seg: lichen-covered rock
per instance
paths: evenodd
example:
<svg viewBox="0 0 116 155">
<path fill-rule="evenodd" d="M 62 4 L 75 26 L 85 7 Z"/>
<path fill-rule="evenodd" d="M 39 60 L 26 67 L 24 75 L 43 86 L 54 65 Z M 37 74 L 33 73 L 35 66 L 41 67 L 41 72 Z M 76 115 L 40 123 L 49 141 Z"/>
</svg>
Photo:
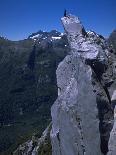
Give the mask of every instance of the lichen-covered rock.
<svg viewBox="0 0 116 155">
<path fill-rule="evenodd" d="M 113 124 L 113 110 L 110 96 L 113 92 L 114 87 L 112 85 L 115 79 L 112 66 L 110 62 L 111 58 L 107 44 L 103 37 L 92 32 L 87 33 L 84 28 L 82 24 L 78 18 L 72 15 L 68 15 L 61 19 L 67 36 L 71 51 L 59 65 L 56 72 L 57 76 L 58 97 L 51 109 L 52 121 L 51 139 L 52 141 L 52 154 L 55 155 L 99 155 L 103 154 L 106 155 L 108 151 L 108 143 L 110 134 Z"/>
</svg>

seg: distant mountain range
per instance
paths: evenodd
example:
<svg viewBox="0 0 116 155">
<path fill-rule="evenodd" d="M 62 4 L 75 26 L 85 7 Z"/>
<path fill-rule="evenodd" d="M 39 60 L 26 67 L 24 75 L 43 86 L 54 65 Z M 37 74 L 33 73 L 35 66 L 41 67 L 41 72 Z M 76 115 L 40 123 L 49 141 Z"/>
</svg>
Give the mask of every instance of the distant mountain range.
<svg viewBox="0 0 116 155">
<path fill-rule="evenodd" d="M 50 120 L 50 108 L 57 96 L 56 76 L 55 72 L 57 67 L 59 63 L 65 56 L 69 49 L 67 41 L 66 36 L 59 32 L 55 30 L 49 32 L 39 31 L 31 35 L 25 40 L 17 41 L 11 41 L 4 38 L 0 36 L 0 150 L 0 154 L 5 153 L 9 155 L 12 150 L 21 143 L 28 139 L 32 134 L 38 132 L 41 136 L 41 133 L 46 127 Z"/>
<path fill-rule="evenodd" d="M 32 39 L 36 41 L 37 40 L 41 41 L 42 40 L 47 40 L 51 41 L 61 39 L 61 38 L 64 34 L 59 32 L 55 30 L 50 31 L 52 32 L 48 32 L 42 31 L 41 30 L 35 33 L 32 33 L 28 38 L 28 39 Z"/>
</svg>

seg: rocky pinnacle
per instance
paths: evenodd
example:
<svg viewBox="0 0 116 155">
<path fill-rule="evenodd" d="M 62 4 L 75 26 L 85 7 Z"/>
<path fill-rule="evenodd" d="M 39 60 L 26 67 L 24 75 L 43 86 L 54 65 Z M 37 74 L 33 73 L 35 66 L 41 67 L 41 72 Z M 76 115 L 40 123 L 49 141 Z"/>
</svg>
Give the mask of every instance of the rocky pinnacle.
<svg viewBox="0 0 116 155">
<path fill-rule="evenodd" d="M 106 155 L 108 152 L 108 145 L 111 129 L 112 131 L 114 115 L 111 97 L 115 88 L 115 77 L 114 68 L 113 70 L 114 59 L 111 59 L 112 57 L 109 52 L 109 48 L 104 38 L 92 31 L 86 32 L 84 27 L 80 21 L 78 17 L 69 14 L 62 18 L 61 19 L 70 47 L 70 51 L 64 59 L 59 65 L 56 72 L 57 78 L 58 93 L 58 97 L 51 109 L 52 121 L 51 139 L 52 143 L 52 155 Z"/>
</svg>

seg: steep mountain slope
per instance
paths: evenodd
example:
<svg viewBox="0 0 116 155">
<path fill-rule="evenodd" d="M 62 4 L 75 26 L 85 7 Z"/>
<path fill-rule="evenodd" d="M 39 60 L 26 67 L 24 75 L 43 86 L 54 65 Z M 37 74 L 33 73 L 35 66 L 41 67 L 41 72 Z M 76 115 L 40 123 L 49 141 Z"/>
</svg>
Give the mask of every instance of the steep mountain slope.
<svg viewBox="0 0 116 155">
<path fill-rule="evenodd" d="M 51 155 L 52 153 L 51 143 L 50 138 L 51 124 L 51 122 L 42 134 L 42 136 L 38 138 L 36 135 L 32 136 L 32 139 L 31 139 L 24 143 L 20 145 L 19 146 L 13 153 L 13 155 L 32 155 L 30 154 L 35 155 Z"/>
<path fill-rule="evenodd" d="M 58 93 L 58 97 L 51 109 L 52 121 L 51 139 L 52 143 L 52 155 L 106 155 L 110 148 L 110 154 L 114 155 L 115 149 L 116 140 L 114 140 L 113 136 L 110 137 L 110 132 L 112 133 L 111 135 L 115 135 L 114 130 L 111 132 L 113 126 L 114 116 L 114 107 L 116 103 L 113 96 L 114 96 L 116 88 L 116 68 L 115 64 L 116 60 L 116 55 L 107 44 L 106 40 L 102 36 L 97 34 L 94 32 L 86 32 L 83 26 L 78 17 L 71 15 L 67 15 L 61 19 L 66 33 L 71 50 L 63 60 L 58 66 L 56 73 L 57 77 Z M 108 147 L 109 138 L 111 147 Z"/>
<path fill-rule="evenodd" d="M 112 46 L 113 46 L 113 47 L 116 52 L 116 30 L 114 30 L 110 35 L 108 39 L 109 44 Z"/>
<path fill-rule="evenodd" d="M 58 64 L 65 56 L 68 51 L 68 45 L 66 37 L 57 31 L 53 30 L 54 31 L 48 32 L 40 31 L 35 34 L 30 35 L 27 39 L 20 41 L 10 41 L 1 37 L 0 40 L 0 138 L 0 154 L 10 154 L 13 149 L 21 143 L 25 141 L 34 133 L 38 132 L 38 135 L 40 135 L 50 121 L 50 108 L 57 96 L 57 89 L 55 73 Z"/>
</svg>

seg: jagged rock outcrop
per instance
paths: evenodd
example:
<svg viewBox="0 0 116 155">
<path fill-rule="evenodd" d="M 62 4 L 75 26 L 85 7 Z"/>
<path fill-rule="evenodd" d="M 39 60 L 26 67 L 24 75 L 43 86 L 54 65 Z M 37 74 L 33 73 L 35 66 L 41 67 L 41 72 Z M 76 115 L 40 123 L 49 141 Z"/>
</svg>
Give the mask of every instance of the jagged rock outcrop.
<svg viewBox="0 0 116 155">
<path fill-rule="evenodd" d="M 110 45 L 115 51 L 115 56 L 116 54 L 116 28 L 110 35 L 108 39 L 108 41 Z"/>
<path fill-rule="evenodd" d="M 67 36 L 71 51 L 59 65 L 56 72 L 57 78 L 58 93 L 58 97 L 51 109 L 52 121 L 51 139 L 52 141 L 52 154 L 55 155 L 99 155 L 103 154 L 106 155 L 108 151 L 108 143 L 110 135 L 111 130 L 113 125 L 113 108 L 111 98 L 110 96 L 112 95 L 115 88 L 115 70 L 113 66 L 115 63 L 115 56 L 112 57 L 112 53 L 109 52 L 109 48 L 104 38 L 94 32 L 86 32 L 82 24 L 78 18 L 72 15 L 68 15 L 61 19 Z"/>
<path fill-rule="evenodd" d="M 43 154 L 48 155 L 51 153 L 51 148 L 50 137 L 51 123 L 49 125 L 45 130 L 40 138 L 39 138 L 35 136 L 32 137 L 32 140 L 30 140 L 19 146 L 13 153 L 13 155 L 36 155 L 40 154 L 45 155 Z"/>
</svg>

